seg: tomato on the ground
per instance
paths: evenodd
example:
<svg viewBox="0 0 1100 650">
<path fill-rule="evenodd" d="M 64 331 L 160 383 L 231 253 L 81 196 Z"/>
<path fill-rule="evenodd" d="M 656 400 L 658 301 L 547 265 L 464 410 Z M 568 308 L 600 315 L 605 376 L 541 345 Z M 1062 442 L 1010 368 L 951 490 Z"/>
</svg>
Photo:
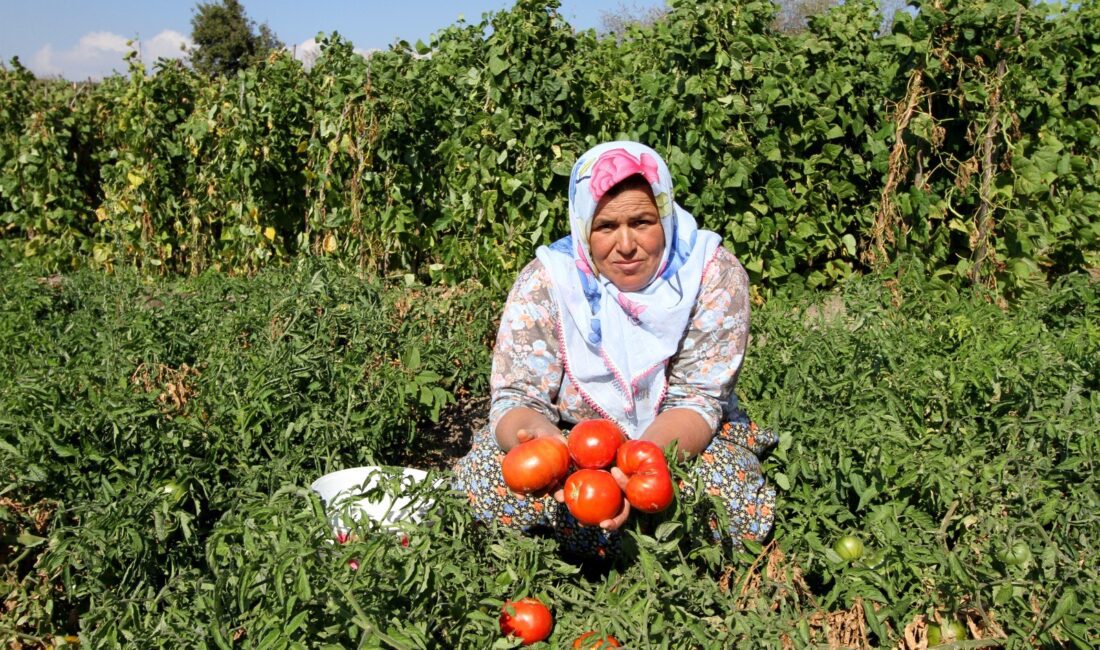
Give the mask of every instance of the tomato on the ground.
<svg viewBox="0 0 1100 650">
<path fill-rule="evenodd" d="M 569 453 L 577 467 L 589 469 L 605 469 L 615 462 L 617 451 L 624 441 L 623 433 L 613 421 L 604 419 L 583 420 L 573 427 L 568 437 Z"/>
<path fill-rule="evenodd" d="M 617 648 L 621 646 L 615 637 L 610 635 L 604 636 L 596 636 L 596 631 L 589 631 L 584 633 L 575 639 L 572 645 L 573 650 L 603 650 L 609 648 Z"/>
<path fill-rule="evenodd" d="M 506 636 L 515 636 L 520 638 L 526 646 L 545 639 L 549 636 L 553 624 L 553 620 L 549 609 L 537 599 L 528 597 L 517 601 L 507 601 L 502 608 L 499 621 L 501 632 Z"/>
<path fill-rule="evenodd" d="M 566 479 L 564 491 L 565 502 L 570 512 L 580 523 L 594 526 L 619 514 L 623 506 L 623 493 L 615 479 L 610 473 L 604 470 L 582 469 L 574 472 Z"/>
</svg>

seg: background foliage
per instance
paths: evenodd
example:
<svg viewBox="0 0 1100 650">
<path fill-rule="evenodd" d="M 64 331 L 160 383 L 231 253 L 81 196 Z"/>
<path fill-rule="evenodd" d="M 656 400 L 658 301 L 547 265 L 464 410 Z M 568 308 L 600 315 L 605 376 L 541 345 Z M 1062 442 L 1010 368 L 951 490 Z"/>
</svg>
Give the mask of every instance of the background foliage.
<svg viewBox="0 0 1100 650">
<path fill-rule="evenodd" d="M 665 155 L 678 182 L 679 200 L 738 254 L 761 289 L 823 287 L 907 253 L 925 261 L 930 274 L 1017 295 L 1064 273 L 1097 266 L 1097 213 L 1098 7 L 1095 1 L 1053 5 L 1004 0 L 918 2 L 916 15 L 900 12 L 890 34 L 878 34 L 882 19 L 872 2 L 849 2 L 810 19 L 806 31 L 776 32 L 776 7 L 763 1 L 673 1 L 667 15 L 602 38 L 574 30 L 557 15 L 555 1 L 520 0 L 512 10 L 444 28 L 427 43 L 404 44 L 363 59 L 336 33 L 323 38 L 323 54 L 308 72 L 285 52 L 273 52 L 264 63 L 214 81 L 168 61 L 149 76 L 135 63 L 130 75 L 87 85 L 36 80 L 16 62 L 0 73 L 0 247 L 7 258 L 41 257 L 55 268 L 135 266 L 145 273 L 223 271 L 248 272 L 304 254 L 336 257 L 377 275 L 410 274 L 423 280 L 453 282 L 474 276 L 492 288 L 506 285 L 536 247 L 564 233 L 566 175 L 575 156 L 597 141 L 620 136 L 648 142 Z"/>
</svg>

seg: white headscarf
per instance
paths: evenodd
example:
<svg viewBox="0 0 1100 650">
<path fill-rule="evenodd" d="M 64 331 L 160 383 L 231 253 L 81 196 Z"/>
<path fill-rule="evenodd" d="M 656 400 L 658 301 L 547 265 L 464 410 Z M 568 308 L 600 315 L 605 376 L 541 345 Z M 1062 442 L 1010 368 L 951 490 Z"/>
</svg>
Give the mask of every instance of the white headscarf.
<svg viewBox="0 0 1100 650">
<path fill-rule="evenodd" d="M 550 273 L 559 310 L 558 334 L 566 373 L 585 401 L 604 417 L 612 419 L 632 438 L 639 438 L 656 416 L 667 390 L 667 365 L 682 340 L 700 288 L 704 268 L 722 241 L 718 234 L 697 229 L 695 219 L 672 200 L 672 180 L 666 164 L 653 149 L 635 142 L 619 141 L 600 144 L 579 157 L 570 174 L 569 196 L 570 235 L 538 250 L 536 255 Z M 650 183 L 660 216 L 666 245 L 656 275 L 640 291 L 622 292 L 609 279 L 595 275 L 588 239 L 597 203 L 612 186 L 636 174 Z"/>
</svg>

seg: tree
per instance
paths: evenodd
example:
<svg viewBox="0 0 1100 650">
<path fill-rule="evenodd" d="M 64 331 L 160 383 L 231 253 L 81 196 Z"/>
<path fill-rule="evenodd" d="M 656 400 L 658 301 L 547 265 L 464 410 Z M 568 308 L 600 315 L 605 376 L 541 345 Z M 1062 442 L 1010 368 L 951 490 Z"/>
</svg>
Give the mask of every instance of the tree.
<svg viewBox="0 0 1100 650">
<path fill-rule="evenodd" d="M 248 18 L 239 0 L 222 0 L 221 2 L 199 3 L 192 19 L 192 40 L 196 46 L 190 52 L 192 64 L 197 71 L 211 76 L 230 75 L 264 59 L 270 51 L 284 47 L 267 24 L 259 25 L 258 32 L 255 23 Z"/>
</svg>

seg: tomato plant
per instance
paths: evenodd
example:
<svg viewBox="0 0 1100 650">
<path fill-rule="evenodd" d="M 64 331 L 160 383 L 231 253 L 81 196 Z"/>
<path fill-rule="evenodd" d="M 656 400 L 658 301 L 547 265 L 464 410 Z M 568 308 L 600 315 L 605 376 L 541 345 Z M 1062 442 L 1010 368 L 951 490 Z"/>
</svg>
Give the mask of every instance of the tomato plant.
<svg viewBox="0 0 1100 650">
<path fill-rule="evenodd" d="M 628 476 L 637 472 L 645 465 L 651 463 L 666 467 L 667 465 L 662 449 L 652 442 L 644 440 L 628 440 L 620 446 L 616 455 L 616 466 Z"/>
<path fill-rule="evenodd" d="M 872 570 L 877 569 L 882 566 L 886 558 L 886 552 L 881 548 L 879 548 L 866 553 L 860 558 L 860 564 L 865 567 Z"/>
<path fill-rule="evenodd" d="M 568 437 L 569 453 L 577 467 L 587 469 L 603 469 L 609 467 L 616 459 L 616 454 L 624 439 L 623 433 L 614 422 L 604 419 L 593 419 L 583 421 L 574 426 Z"/>
<path fill-rule="evenodd" d="M 591 469 L 581 469 L 569 475 L 565 483 L 565 502 L 571 514 L 582 524 L 596 525 L 619 514 L 623 505 L 623 493 L 613 476 L 608 471 Z"/>
<path fill-rule="evenodd" d="M 505 483 L 513 491 L 526 494 L 543 491 L 561 481 L 569 470 L 569 453 L 566 445 L 557 439 L 544 437 L 535 439 L 516 445 L 506 454 L 502 462 L 502 470 Z"/>
<path fill-rule="evenodd" d="M 573 642 L 572 646 L 573 650 L 603 650 L 609 648 L 617 648 L 622 646 L 614 636 L 609 635 L 605 636 L 598 636 L 596 631 L 588 631 L 577 637 Z"/>
<path fill-rule="evenodd" d="M 864 544 L 859 538 L 851 535 L 845 535 L 838 539 L 834 545 L 833 549 L 844 561 L 851 562 L 860 559 L 864 551 Z"/>
<path fill-rule="evenodd" d="M 537 599 L 528 597 L 517 601 L 507 601 L 502 608 L 499 623 L 501 631 L 504 635 L 520 637 L 525 645 L 529 645 L 547 638 L 552 630 L 553 622 L 552 616 L 548 608 Z"/>
</svg>

